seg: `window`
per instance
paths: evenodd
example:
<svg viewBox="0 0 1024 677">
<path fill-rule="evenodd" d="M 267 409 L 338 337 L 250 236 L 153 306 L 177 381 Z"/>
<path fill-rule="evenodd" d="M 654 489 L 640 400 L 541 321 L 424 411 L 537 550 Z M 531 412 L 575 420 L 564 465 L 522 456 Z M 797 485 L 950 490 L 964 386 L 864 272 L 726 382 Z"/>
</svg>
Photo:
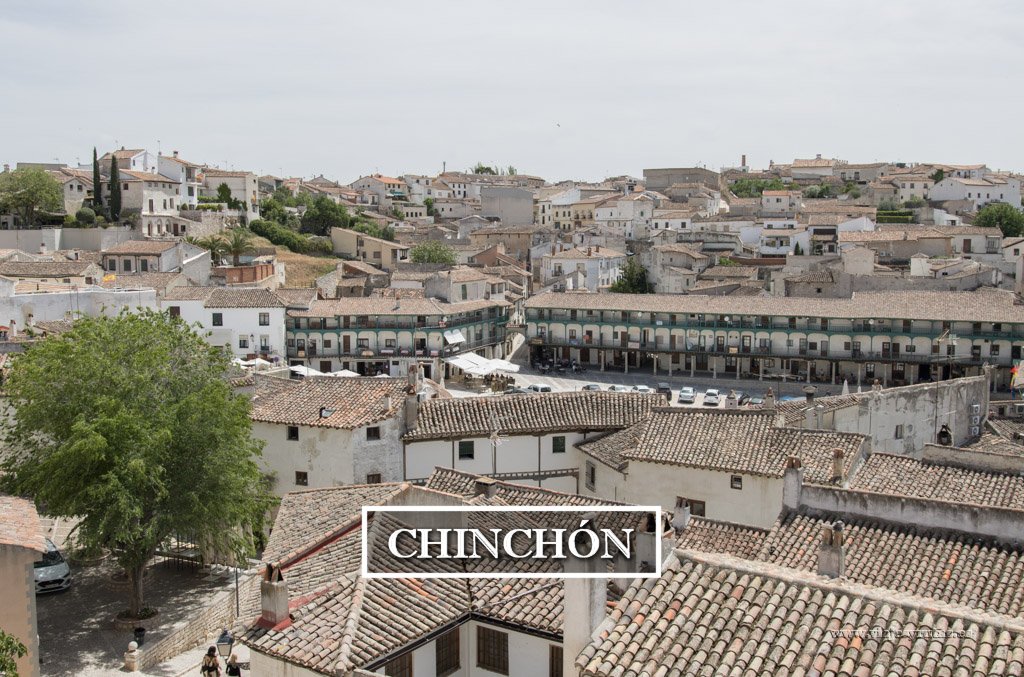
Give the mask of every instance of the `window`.
<svg viewBox="0 0 1024 677">
<path fill-rule="evenodd" d="M 261 312 L 259 315 L 259 326 L 269 326 L 270 322 L 269 313 Z"/>
<path fill-rule="evenodd" d="M 368 338 L 358 338 L 357 341 L 357 347 L 361 349 L 369 349 L 369 342 Z"/>
<path fill-rule="evenodd" d="M 996 344 L 993 343 L 990 348 L 990 355 L 993 356 L 998 356 L 1000 353 L 1000 345 Z"/>
<path fill-rule="evenodd" d="M 731 475 L 730 480 L 730 485 L 731 489 L 742 490 L 743 480 L 742 475 Z"/>
<path fill-rule="evenodd" d="M 895 436 L 894 434 L 895 439 L 903 439 L 904 435 L 904 428 L 903 424 L 898 424 L 895 428 Z"/>
<path fill-rule="evenodd" d="M 435 642 L 435 674 L 439 677 L 443 677 L 460 669 L 460 628 L 455 628 L 437 638 Z"/>
<path fill-rule="evenodd" d="M 148 263 L 149 263 L 147 259 L 141 259 L 139 263 L 139 268 L 140 272 L 148 272 Z"/>
<path fill-rule="evenodd" d="M 169 316 L 173 318 L 181 316 L 180 306 L 169 306 Z"/>
<path fill-rule="evenodd" d="M 107 269 L 110 271 L 116 272 L 117 268 L 117 263 L 116 259 L 110 259 L 107 264 Z"/>
<path fill-rule="evenodd" d="M 288 426 L 287 431 L 287 439 L 291 441 L 297 441 L 299 438 L 299 430 L 298 426 Z"/>
<path fill-rule="evenodd" d="M 682 508 L 685 504 L 689 504 L 691 516 L 705 516 L 706 508 L 706 502 L 698 500 L 690 499 L 683 497 L 677 497 L 676 502 L 676 509 Z"/>
<path fill-rule="evenodd" d="M 381 440 L 380 427 L 378 426 L 371 426 L 366 429 L 366 439 L 370 441 L 377 440 Z"/>
<path fill-rule="evenodd" d="M 509 675 L 508 660 L 508 634 L 482 626 L 477 626 L 477 667 L 504 675 Z"/>
<path fill-rule="evenodd" d="M 590 461 L 586 461 L 585 476 L 585 484 L 588 489 L 594 490 L 596 486 L 596 465 Z"/>
<path fill-rule="evenodd" d="M 412 652 L 396 657 L 384 665 L 384 673 L 389 677 L 412 677 Z"/>
<path fill-rule="evenodd" d="M 378 484 L 382 482 L 382 477 L 380 473 L 371 473 L 366 475 L 366 484 Z"/>
<path fill-rule="evenodd" d="M 249 347 L 248 342 L 248 338 L 244 337 L 239 337 L 239 341 L 238 346 L 241 349 L 246 349 Z"/>
<path fill-rule="evenodd" d="M 461 460 L 472 460 L 474 457 L 474 441 L 472 440 L 458 441 L 458 458 Z"/>
<path fill-rule="evenodd" d="M 562 677 L 563 673 L 562 670 L 563 650 L 561 645 L 549 645 L 549 677 Z"/>
<path fill-rule="evenodd" d="M 463 284 L 462 286 L 461 284 L 461 296 L 462 300 L 467 300 L 468 296 L 468 294 L 467 285 Z"/>
<path fill-rule="evenodd" d="M 386 348 L 390 348 L 394 349 L 396 346 L 396 339 L 385 339 L 385 344 Z"/>
<path fill-rule="evenodd" d="M 552 438 L 552 453 L 565 453 L 565 445 L 566 441 L 564 436 L 556 436 Z"/>
<path fill-rule="evenodd" d="M 223 317 L 222 313 L 212 313 L 212 326 L 223 326 Z"/>
<path fill-rule="evenodd" d="M 123 262 L 123 271 L 126 272 L 131 272 L 132 270 L 132 263 L 131 259 L 125 259 Z"/>
<path fill-rule="evenodd" d="M 295 471 L 295 485 L 300 486 L 308 486 L 308 473 L 304 471 Z"/>
</svg>

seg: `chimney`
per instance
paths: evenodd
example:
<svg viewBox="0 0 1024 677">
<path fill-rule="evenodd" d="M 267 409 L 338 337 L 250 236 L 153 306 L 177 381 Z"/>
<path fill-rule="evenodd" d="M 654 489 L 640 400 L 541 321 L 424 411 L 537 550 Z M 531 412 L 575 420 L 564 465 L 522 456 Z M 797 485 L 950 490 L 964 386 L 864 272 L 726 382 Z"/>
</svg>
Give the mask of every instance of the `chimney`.
<svg viewBox="0 0 1024 677">
<path fill-rule="evenodd" d="M 607 578 L 566 578 L 563 584 L 564 588 L 563 617 L 572 621 L 566 623 L 563 632 L 563 674 L 576 674 L 575 659 L 591 641 L 591 636 L 605 619 L 607 612 Z M 606 564 L 597 556 L 584 560 L 568 556 L 565 561 L 564 568 L 565 573 L 595 573 L 607 570 Z"/>
<path fill-rule="evenodd" d="M 822 156 L 821 155 L 819 152 L 817 155 L 816 153 L 816 159 L 820 160 Z"/>
<path fill-rule="evenodd" d="M 593 250 L 592 252 L 592 248 L 588 246 L 586 251 L 586 255 L 589 257 L 592 256 Z"/>
<path fill-rule="evenodd" d="M 844 478 L 844 453 L 842 449 L 836 447 L 833 451 L 831 482 L 834 484 L 841 484 Z"/>
<path fill-rule="evenodd" d="M 730 390 L 730 391 L 725 400 L 724 408 L 728 410 L 734 410 L 738 408 L 738 399 L 736 394 L 734 390 Z"/>
<path fill-rule="evenodd" d="M 386 414 L 390 412 L 392 408 L 393 404 L 392 398 L 390 394 L 386 394 L 382 397 L 382 401 L 381 403 L 383 411 Z"/>
<path fill-rule="evenodd" d="M 289 603 L 287 583 L 281 578 L 279 569 L 268 564 L 264 579 L 261 583 L 261 615 L 260 622 L 266 625 L 275 626 L 289 619 Z"/>
<path fill-rule="evenodd" d="M 844 525 L 840 520 L 834 523 L 823 527 L 821 540 L 818 553 L 818 574 L 831 578 L 843 577 L 845 570 Z"/>
<path fill-rule="evenodd" d="M 38 251 L 39 255 L 44 256 L 48 255 L 48 250 L 45 242 L 41 242 L 39 246 Z"/>
<path fill-rule="evenodd" d="M 481 495 L 487 498 L 493 498 L 496 494 L 498 487 L 498 483 L 494 478 L 481 476 L 476 479 L 474 483 L 474 495 L 478 496 Z"/>
<path fill-rule="evenodd" d="M 596 252 L 600 252 L 600 245 L 598 244 L 595 245 L 595 250 Z"/>
<path fill-rule="evenodd" d="M 776 407 L 776 399 L 772 388 L 769 387 L 765 395 L 764 400 L 763 408 L 767 410 L 774 411 Z"/>
<path fill-rule="evenodd" d="M 9 332 L 11 337 L 17 336 L 17 325 L 15 320 L 11 319 L 9 323 Z"/>
<path fill-rule="evenodd" d="M 882 386 L 880 380 L 877 378 L 875 378 L 872 385 L 872 391 L 880 391 L 882 390 Z"/>
<path fill-rule="evenodd" d="M 804 393 L 808 404 L 813 404 L 814 398 L 817 390 L 816 386 L 808 385 L 803 388 Z"/>
<path fill-rule="evenodd" d="M 744 154 L 742 155 L 741 156 L 741 167 L 745 167 L 747 166 L 746 155 Z"/>
<path fill-rule="evenodd" d="M 799 457 L 791 456 L 787 458 L 784 472 L 783 491 L 783 505 L 785 509 L 792 510 L 797 510 L 801 504 L 801 499 L 803 479 L 802 463 Z"/>
<path fill-rule="evenodd" d="M 174 150 L 173 149 L 172 154 L 174 158 L 178 158 L 179 154 L 179 152 L 178 150 Z"/>
<path fill-rule="evenodd" d="M 672 515 L 671 522 L 672 527 L 679 533 L 687 528 L 691 518 L 691 509 L 688 501 L 684 500 L 678 505 Z"/>
</svg>

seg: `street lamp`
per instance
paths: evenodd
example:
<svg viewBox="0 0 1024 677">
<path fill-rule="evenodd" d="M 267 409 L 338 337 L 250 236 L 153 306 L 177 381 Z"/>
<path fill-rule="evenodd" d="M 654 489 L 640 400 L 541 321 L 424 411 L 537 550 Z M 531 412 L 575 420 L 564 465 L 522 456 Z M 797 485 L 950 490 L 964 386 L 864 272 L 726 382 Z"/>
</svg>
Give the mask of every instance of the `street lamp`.
<svg viewBox="0 0 1024 677">
<path fill-rule="evenodd" d="M 226 660 L 230 655 L 234 641 L 233 637 L 227 628 L 224 628 L 220 636 L 216 642 L 216 645 L 220 656 Z"/>
</svg>

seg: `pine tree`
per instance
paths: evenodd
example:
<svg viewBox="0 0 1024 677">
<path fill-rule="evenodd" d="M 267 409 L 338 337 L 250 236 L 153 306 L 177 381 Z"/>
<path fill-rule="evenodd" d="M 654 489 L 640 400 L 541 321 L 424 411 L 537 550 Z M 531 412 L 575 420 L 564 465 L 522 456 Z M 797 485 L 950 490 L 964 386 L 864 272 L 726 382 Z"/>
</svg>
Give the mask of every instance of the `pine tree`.
<svg viewBox="0 0 1024 677">
<path fill-rule="evenodd" d="M 94 146 L 93 155 L 93 204 L 94 210 L 98 212 L 100 207 L 102 206 L 101 187 L 101 178 L 96 148 Z"/>
<path fill-rule="evenodd" d="M 110 180 L 109 203 L 110 220 L 116 221 L 120 218 L 121 206 L 121 189 L 117 159 L 115 154 L 111 160 Z"/>
</svg>

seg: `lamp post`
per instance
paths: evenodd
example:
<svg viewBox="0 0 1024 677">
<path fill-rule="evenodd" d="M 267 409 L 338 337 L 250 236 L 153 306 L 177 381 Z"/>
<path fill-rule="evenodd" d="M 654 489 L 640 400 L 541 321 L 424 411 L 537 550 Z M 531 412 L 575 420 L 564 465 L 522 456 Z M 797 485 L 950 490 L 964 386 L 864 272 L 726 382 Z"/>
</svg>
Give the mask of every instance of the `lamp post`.
<svg viewBox="0 0 1024 677">
<path fill-rule="evenodd" d="M 233 637 L 227 628 L 224 628 L 220 636 L 216 642 L 216 645 L 220 656 L 226 660 L 229 658 L 234 641 Z"/>
</svg>

